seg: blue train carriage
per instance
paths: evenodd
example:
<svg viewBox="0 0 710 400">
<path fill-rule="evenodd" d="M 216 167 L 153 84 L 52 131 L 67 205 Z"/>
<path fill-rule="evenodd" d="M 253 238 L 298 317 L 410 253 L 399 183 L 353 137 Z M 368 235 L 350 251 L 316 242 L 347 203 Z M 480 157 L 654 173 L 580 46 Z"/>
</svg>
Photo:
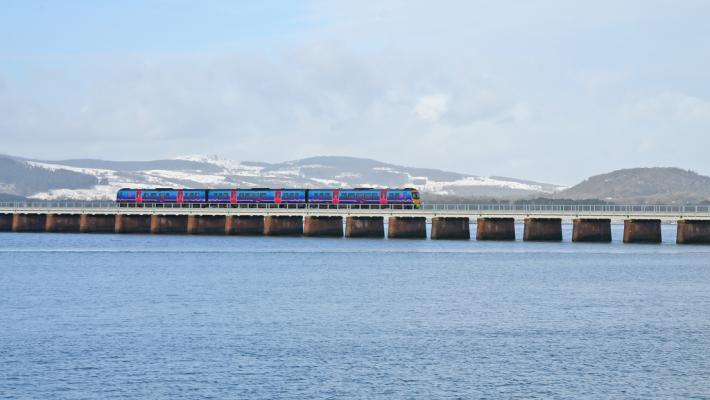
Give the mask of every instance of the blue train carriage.
<svg viewBox="0 0 710 400">
<path fill-rule="evenodd" d="M 252 204 L 256 205 L 261 204 L 268 204 L 275 203 L 276 195 L 276 190 L 267 188 L 254 188 L 250 189 L 236 189 L 236 204 Z"/>
<path fill-rule="evenodd" d="M 158 188 L 160 189 L 141 190 L 142 196 L 141 203 L 163 204 L 178 203 L 178 190 L 172 189 L 166 189 Z"/>
<path fill-rule="evenodd" d="M 307 192 L 307 203 L 313 205 L 324 206 L 328 208 L 333 207 L 334 204 L 337 204 L 338 200 L 338 189 L 310 189 L 305 192 Z"/>
<path fill-rule="evenodd" d="M 207 202 L 210 204 L 233 204 L 237 202 L 237 189 L 208 189 L 207 192 Z"/>
<path fill-rule="evenodd" d="M 353 189 L 343 189 L 338 191 L 338 205 L 363 206 L 384 206 L 383 195 L 387 189 L 359 188 Z"/>
<path fill-rule="evenodd" d="M 121 188 L 117 193 L 116 198 L 116 202 L 119 207 L 127 207 L 135 204 L 141 201 L 141 189 Z"/>
<path fill-rule="evenodd" d="M 288 207 L 293 205 L 297 206 L 301 206 L 305 207 L 307 200 L 307 196 L 308 190 L 304 189 L 280 189 L 275 191 L 274 202 L 279 205 Z"/>
<path fill-rule="evenodd" d="M 393 207 L 412 208 L 418 209 L 421 208 L 421 199 L 418 190 L 411 188 L 407 188 L 403 189 L 388 189 L 386 192 L 386 204 L 387 204 Z"/>
</svg>

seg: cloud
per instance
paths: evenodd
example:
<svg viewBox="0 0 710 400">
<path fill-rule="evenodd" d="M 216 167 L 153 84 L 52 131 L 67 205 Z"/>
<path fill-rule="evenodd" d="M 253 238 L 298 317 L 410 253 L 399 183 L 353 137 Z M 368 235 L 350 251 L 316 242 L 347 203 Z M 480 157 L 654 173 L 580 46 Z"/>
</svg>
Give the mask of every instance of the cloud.
<svg viewBox="0 0 710 400">
<path fill-rule="evenodd" d="M 414 109 L 415 114 L 423 121 L 434 122 L 440 119 L 441 116 L 447 112 L 449 100 L 450 100 L 449 96 L 442 94 L 437 94 L 433 95 L 424 95 L 419 98 Z"/>
<path fill-rule="evenodd" d="M 706 124 L 710 124 L 710 102 L 698 97 L 676 92 L 663 92 L 652 96 L 635 101 L 627 106 L 627 110 L 632 117 L 639 118 L 649 118 L 655 121 L 659 120 L 665 120 L 673 123 L 690 124 L 699 123 Z"/>
<path fill-rule="evenodd" d="M 34 57 L 0 53 L 4 61 L 23 60 L 15 65 L 0 63 L 5 90 L 0 87 L 0 133 L 7 153 L 44 158 L 86 157 L 149 159 L 188 153 L 220 154 L 231 158 L 276 161 L 325 154 L 363 156 L 405 164 L 437 167 L 474 173 L 506 175 L 571 184 L 586 175 L 624 166 L 652 165 L 659 160 L 710 174 L 708 161 L 675 155 L 662 144 L 675 137 L 701 148 L 710 146 L 708 111 L 710 58 L 701 51 L 710 8 L 699 3 L 637 2 L 623 3 L 604 1 L 586 4 L 549 0 L 532 3 L 461 1 L 434 2 L 413 0 L 371 4 L 315 1 L 295 28 L 247 43 L 219 47 L 228 40 L 208 35 L 193 38 L 192 46 L 168 53 L 156 37 L 149 52 L 121 49 L 107 47 L 103 53 L 45 55 Z M 166 28 L 158 20 L 154 29 Z"/>
</svg>

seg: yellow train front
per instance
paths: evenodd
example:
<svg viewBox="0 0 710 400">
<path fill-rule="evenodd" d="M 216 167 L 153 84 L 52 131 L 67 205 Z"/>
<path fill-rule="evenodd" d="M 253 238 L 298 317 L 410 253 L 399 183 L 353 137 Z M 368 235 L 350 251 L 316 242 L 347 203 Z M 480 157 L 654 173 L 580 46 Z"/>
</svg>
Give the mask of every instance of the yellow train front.
<svg viewBox="0 0 710 400">
<path fill-rule="evenodd" d="M 321 205 L 338 208 L 352 207 L 417 209 L 421 207 L 421 200 L 418 190 L 412 188 L 394 189 L 361 188 L 349 189 L 280 189 L 258 188 L 245 189 L 237 188 L 213 189 L 176 189 L 168 188 L 146 189 L 137 189 L 126 188 L 118 190 L 116 202 L 121 206 L 170 205 L 183 205 L 187 206 L 198 205 L 206 206 L 223 205 L 239 206 L 244 205 L 261 205 L 281 207 L 315 205 Z"/>
</svg>

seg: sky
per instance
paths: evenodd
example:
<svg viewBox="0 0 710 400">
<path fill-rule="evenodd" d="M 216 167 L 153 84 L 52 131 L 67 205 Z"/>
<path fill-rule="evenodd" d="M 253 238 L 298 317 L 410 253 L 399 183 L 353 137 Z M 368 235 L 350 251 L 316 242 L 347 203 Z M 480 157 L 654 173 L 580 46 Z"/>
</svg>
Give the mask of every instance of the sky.
<svg viewBox="0 0 710 400">
<path fill-rule="evenodd" d="M 689 0 L 568 1 L 564 0 L 514 1 L 243 1 L 25 1 L 3 0 L 0 15 L 0 154 L 46 159 L 97 158 L 120 160 L 151 160 L 190 154 L 214 154 L 237 160 L 277 162 L 321 155 L 365 157 L 402 165 L 435 168 L 480 175 L 497 175 L 571 185 L 595 174 L 628 167 L 673 166 L 710 174 L 710 2 Z"/>
</svg>

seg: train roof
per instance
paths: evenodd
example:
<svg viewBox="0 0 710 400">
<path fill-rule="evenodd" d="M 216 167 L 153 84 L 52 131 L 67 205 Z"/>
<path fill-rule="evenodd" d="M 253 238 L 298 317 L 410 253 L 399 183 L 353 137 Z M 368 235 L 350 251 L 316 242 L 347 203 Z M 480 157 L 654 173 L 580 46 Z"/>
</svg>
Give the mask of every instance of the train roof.
<svg viewBox="0 0 710 400">
<path fill-rule="evenodd" d="M 242 191 L 273 190 L 290 190 L 301 191 L 305 190 L 320 191 L 331 191 L 335 190 L 344 191 L 356 191 L 379 190 L 408 190 L 417 191 L 417 188 L 343 188 L 276 188 L 278 189 L 270 188 L 169 188 L 159 187 L 157 188 L 122 188 L 118 191 L 139 190 L 144 190 L 148 191 L 155 190 L 201 190 L 224 191 L 238 190 Z"/>
</svg>

